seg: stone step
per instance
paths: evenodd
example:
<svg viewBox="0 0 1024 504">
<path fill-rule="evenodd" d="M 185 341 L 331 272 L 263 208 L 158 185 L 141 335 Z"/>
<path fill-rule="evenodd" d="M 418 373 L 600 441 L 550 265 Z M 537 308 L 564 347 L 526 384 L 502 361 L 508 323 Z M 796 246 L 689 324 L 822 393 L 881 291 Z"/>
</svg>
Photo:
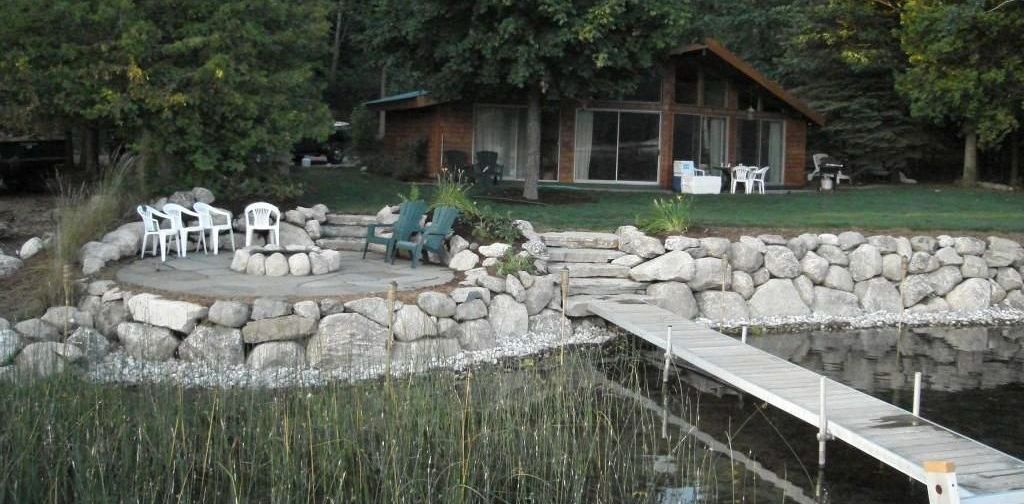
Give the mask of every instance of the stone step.
<svg viewBox="0 0 1024 504">
<path fill-rule="evenodd" d="M 369 224 L 373 224 L 377 222 L 376 215 L 346 214 L 326 214 L 327 224 L 345 226 L 365 226 Z"/>
<path fill-rule="evenodd" d="M 540 234 L 541 238 L 546 245 L 550 247 L 582 248 L 603 249 L 617 249 L 619 245 L 619 237 L 613 233 L 583 232 L 569 231 L 571 232 L 549 232 Z"/>
<path fill-rule="evenodd" d="M 328 238 L 344 237 L 355 238 L 361 238 L 366 236 L 367 228 L 366 226 L 331 225 L 321 225 L 321 236 Z"/>
<path fill-rule="evenodd" d="M 608 301 L 625 302 L 646 303 L 654 301 L 650 297 L 642 294 L 621 294 L 617 295 L 572 295 L 567 298 L 566 308 L 565 312 L 567 316 L 574 317 L 580 317 L 593 315 L 589 309 L 589 303 L 596 301 Z"/>
<path fill-rule="evenodd" d="M 551 247 L 547 249 L 549 256 L 549 260 L 553 262 L 582 263 L 607 263 L 626 254 L 618 250 L 602 249 L 579 248 Z"/>
<path fill-rule="evenodd" d="M 570 280 L 569 295 L 576 295 L 585 294 L 596 295 L 636 294 L 645 293 L 649 284 L 626 279 L 613 278 L 580 278 Z"/>
<path fill-rule="evenodd" d="M 553 262 L 548 264 L 548 272 L 555 274 L 560 274 L 560 269 L 568 269 L 570 278 L 583 278 L 594 277 L 617 278 L 628 278 L 630 269 L 626 266 L 603 263 L 595 263 Z"/>
</svg>

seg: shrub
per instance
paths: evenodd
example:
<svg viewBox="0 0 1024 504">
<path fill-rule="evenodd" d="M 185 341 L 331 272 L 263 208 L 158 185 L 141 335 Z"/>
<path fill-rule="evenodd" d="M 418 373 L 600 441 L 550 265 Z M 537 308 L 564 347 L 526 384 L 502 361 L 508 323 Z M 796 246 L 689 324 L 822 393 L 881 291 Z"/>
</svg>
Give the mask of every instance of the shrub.
<svg viewBox="0 0 1024 504">
<path fill-rule="evenodd" d="M 364 105 L 359 105 L 354 108 L 350 117 L 351 127 L 351 145 L 353 150 L 360 156 L 377 151 L 379 147 L 379 142 L 376 137 L 377 129 L 377 120 L 374 114 L 369 111 Z"/>
<path fill-rule="evenodd" d="M 474 215 L 468 216 L 468 221 L 472 228 L 472 235 L 477 241 L 486 242 L 500 241 L 501 242 L 512 243 L 518 240 L 520 235 L 519 231 L 515 226 L 511 217 L 508 213 L 503 215 L 493 211 L 488 207 L 483 207 Z"/>
<path fill-rule="evenodd" d="M 533 258 L 529 256 L 514 254 L 510 249 L 499 259 L 496 266 L 498 275 L 505 276 L 510 274 L 514 275 L 521 271 L 532 274 L 536 273 Z"/>
<path fill-rule="evenodd" d="M 408 193 L 398 193 L 397 195 L 401 200 L 402 202 L 415 201 L 421 199 L 420 189 L 419 185 L 415 184 L 411 184 L 409 188 Z"/>
<path fill-rule="evenodd" d="M 452 207 L 457 209 L 466 219 L 479 213 L 475 203 L 469 196 L 469 192 L 473 185 L 462 180 L 461 174 L 457 174 L 452 172 L 445 171 L 437 176 L 437 184 L 431 202 L 431 208 L 446 207 Z"/>
<path fill-rule="evenodd" d="M 672 198 L 665 199 L 657 198 L 653 200 L 652 206 L 646 215 L 638 216 L 636 220 L 638 227 L 650 234 L 678 234 L 686 231 L 690 220 L 691 206 L 690 200 L 679 194 Z"/>
</svg>

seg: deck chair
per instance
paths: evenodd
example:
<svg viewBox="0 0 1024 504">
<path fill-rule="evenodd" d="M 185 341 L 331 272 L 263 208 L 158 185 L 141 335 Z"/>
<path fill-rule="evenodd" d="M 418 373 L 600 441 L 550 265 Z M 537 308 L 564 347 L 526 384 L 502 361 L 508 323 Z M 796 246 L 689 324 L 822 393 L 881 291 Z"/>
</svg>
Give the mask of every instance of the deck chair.
<svg viewBox="0 0 1024 504">
<path fill-rule="evenodd" d="M 393 224 L 369 224 L 367 229 L 362 258 L 365 259 L 368 248 L 371 243 L 386 245 L 385 260 L 389 260 L 392 256 L 396 241 L 409 241 L 412 234 L 421 229 L 420 222 L 427 208 L 427 204 L 421 200 L 407 201 L 401 204 L 398 220 Z M 391 228 L 391 234 L 387 236 L 377 236 L 377 230 Z"/>
<path fill-rule="evenodd" d="M 476 156 L 477 163 L 473 165 L 473 176 L 476 183 L 489 186 L 497 185 L 502 182 L 504 166 L 498 163 L 498 153 L 493 151 L 477 151 Z"/>
<path fill-rule="evenodd" d="M 456 150 L 447 150 L 443 152 L 442 163 L 442 167 L 451 174 L 460 177 L 464 180 L 468 180 L 471 174 L 468 156 L 465 152 Z"/>
<path fill-rule="evenodd" d="M 452 232 L 452 228 L 458 215 L 458 209 L 450 207 L 439 207 L 434 210 L 432 221 L 424 228 L 419 228 L 409 239 L 396 241 L 389 257 L 389 262 L 394 264 L 394 257 L 399 250 L 410 251 L 412 267 L 416 268 L 425 250 L 439 254 L 443 261 L 447 260 L 447 253 L 444 248 L 444 242 Z"/>
</svg>

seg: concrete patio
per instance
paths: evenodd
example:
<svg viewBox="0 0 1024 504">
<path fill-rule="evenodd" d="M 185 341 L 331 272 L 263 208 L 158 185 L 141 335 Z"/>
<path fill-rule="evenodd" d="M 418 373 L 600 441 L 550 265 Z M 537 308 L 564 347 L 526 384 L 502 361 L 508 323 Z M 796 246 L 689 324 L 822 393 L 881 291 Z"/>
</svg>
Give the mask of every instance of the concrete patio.
<svg viewBox="0 0 1024 504">
<path fill-rule="evenodd" d="M 253 298 L 266 296 L 303 298 L 352 295 L 387 291 L 390 281 L 396 281 L 399 290 L 414 290 L 447 283 L 454 279 L 453 271 L 437 265 L 422 264 L 414 270 L 408 260 L 397 259 L 395 265 L 388 265 L 379 254 L 371 254 L 363 261 L 359 252 L 342 252 L 342 267 L 340 271 L 316 276 L 299 276 L 267 277 L 235 272 L 229 269 L 232 253 L 213 255 L 194 253 L 185 258 L 171 257 L 163 264 L 158 258 L 146 258 L 121 267 L 116 274 L 116 279 L 127 287 L 136 286 L 143 289 L 209 297 Z"/>
</svg>

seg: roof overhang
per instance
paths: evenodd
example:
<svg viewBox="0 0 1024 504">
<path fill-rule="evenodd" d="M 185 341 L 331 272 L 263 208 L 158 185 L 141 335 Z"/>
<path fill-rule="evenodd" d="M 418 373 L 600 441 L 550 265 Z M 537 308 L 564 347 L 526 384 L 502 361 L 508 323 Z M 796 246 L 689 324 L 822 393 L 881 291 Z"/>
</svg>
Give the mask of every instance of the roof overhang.
<svg viewBox="0 0 1024 504">
<path fill-rule="evenodd" d="M 425 90 L 419 90 L 388 96 L 365 102 L 363 103 L 369 110 L 376 111 L 384 111 L 407 110 L 423 108 L 433 106 L 443 102 L 436 100 L 429 96 L 429 92 Z"/>
<path fill-rule="evenodd" d="M 781 85 L 763 74 L 737 55 L 726 48 L 716 40 L 708 38 L 701 43 L 686 45 L 671 51 L 669 55 L 681 55 L 705 50 L 711 52 L 762 87 L 817 125 L 822 126 L 826 123 L 824 115 L 816 111 L 804 102 L 784 89 Z"/>
</svg>

